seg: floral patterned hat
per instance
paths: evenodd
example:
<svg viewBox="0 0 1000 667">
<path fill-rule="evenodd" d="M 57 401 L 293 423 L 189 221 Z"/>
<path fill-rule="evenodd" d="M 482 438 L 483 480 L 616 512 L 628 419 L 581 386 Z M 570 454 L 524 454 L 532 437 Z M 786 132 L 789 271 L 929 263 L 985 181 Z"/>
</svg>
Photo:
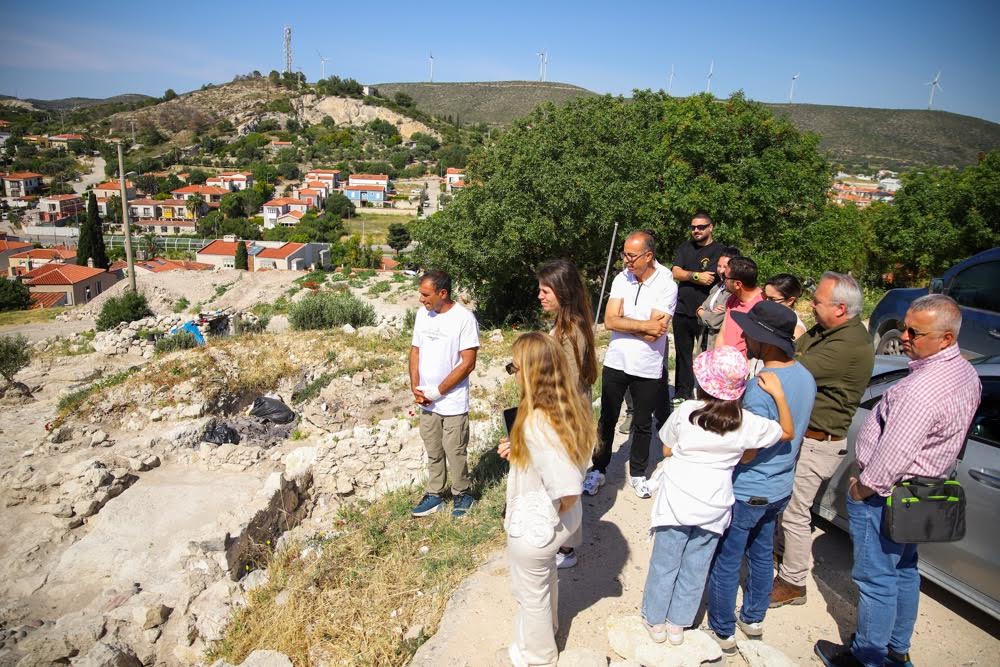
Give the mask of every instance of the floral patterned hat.
<svg viewBox="0 0 1000 667">
<path fill-rule="evenodd" d="M 747 382 L 749 371 L 747 360 L 735 347 L 725 346 L 719 348 L 711 349 L 699 354 L 694 361 L 693 366 L 694 374 L 700 388 L 711 396 L 724 400 L 737 400 L 743 395 Z"/>
</svg>

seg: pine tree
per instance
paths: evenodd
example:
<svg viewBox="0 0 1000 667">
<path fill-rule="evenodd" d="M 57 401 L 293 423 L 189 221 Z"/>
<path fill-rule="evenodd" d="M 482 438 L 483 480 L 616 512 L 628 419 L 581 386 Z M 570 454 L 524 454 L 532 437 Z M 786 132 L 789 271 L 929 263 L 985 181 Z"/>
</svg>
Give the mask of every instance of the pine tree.
<svg viewBox="0 0 1000 667">
<path fill-rule="evenodd" d="M 234 265 L 235 269 L 248 270 L 248 255 L 246 245 L 244 242 L 239 242 L 236 249 L 235 260 Z"/>
<path fill-rule="evenodd" d="M 101 221 L 97 215 L 96 198 L 94 201 L 94 219 L 93 223 L 89 225 L 90 241 L 94 260 L 93 264 L 95 268 L 109 269 L 110 264 L 103 236 L 103 226 Z M 90 209 L 88 204 L 88 219 Z"/>
<path fill-rule="evenodd" d="M 100 223 L 98 218 L 97 205 L 95 194 L 91 191 L 88 199 L 86 220 L 80 226 L 77 250 L 77 264 L 85 266 L 93 254 L 92 236 L 91 229 L 94 224 L 99 225 Z"/>
</svg>

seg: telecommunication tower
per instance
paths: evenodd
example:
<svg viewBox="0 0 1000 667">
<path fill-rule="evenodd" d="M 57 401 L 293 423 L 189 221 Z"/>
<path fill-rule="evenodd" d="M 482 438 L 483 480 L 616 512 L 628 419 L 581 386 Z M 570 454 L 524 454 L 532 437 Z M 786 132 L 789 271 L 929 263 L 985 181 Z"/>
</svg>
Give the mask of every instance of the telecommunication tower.
<svg viewBox="0 0 1000 667">
<path fill-rule="evenodd" d="M 285 25 L 283 33 L 285 64 L 285 73 L 292 73 L 292 52 L 291 37 L 292 31 L 291 26 Z"/>
</svg>

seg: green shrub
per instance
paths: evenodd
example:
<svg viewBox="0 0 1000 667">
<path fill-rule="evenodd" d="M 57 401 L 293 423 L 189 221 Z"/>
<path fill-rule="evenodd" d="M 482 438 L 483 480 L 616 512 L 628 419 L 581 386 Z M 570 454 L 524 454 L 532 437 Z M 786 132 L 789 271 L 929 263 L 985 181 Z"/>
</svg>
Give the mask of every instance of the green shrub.
<svg viewBox="0 0 1000 667">
<path fill-rule="evenodd" d="M 403 323 L 403 331 L 408 332 L 412 331 L 414 326 L 417 312 L 416 309 L 407 309 L 404 316 Z"/>
<path fill-rule="evenodd" d="M 182 296 L 181 298 L 174 302 L 172 309 L 174 313 L 182 313 L 189 307 L 190 303 L 187 298 Z"/>
<path fill-rule="evenodd" d="M 391 288 L 389 281 L 378 281 L 371 286 L 368 291 L 368 295 L 376 295 L 384 293 L 389 292 Z"/>
<path fill-rule="evenodd" d="M 289 320 L 293 329 L 300 330 L 331 328 L 349 324 L 355 327 L 371 325 L 375 323 L 375 312 L 372 307 L 348 294 L 332 292 L 321 292 L 309 296 L 297 303 L 292 305 L 289 311 Z"/>
<path fill-rule="evenodd" d="M 266 328 L 270 320 L 270 314 L 261 314 L 257 320 L 244 319 L 241 315 L 237 315 L 233 322 L 235 335 L 253 334 L 262 333 Z"/>
<path fill-rule="evenodd" d="M 186 331 L 182 331 L 175 334 L 157 340 L 154 347 L 156 353 L 165 353 L 180 350 L 193 348 L 198 346 L 197 340 L 192 332 Z"/>
<path fill-rule="evenodd" d="M 0 374 L 8 384 L 13 382 L 14 375 L 30 363 L 31 353 L 28 340 L 25 336 L 19 334 L 15 336 L 0 336 Z"/>
<path fill-rule="evenodd" d="M 122 323 L 132 322 L 153 315 L 150 309 L 145 295 L 137 292 L 127 291 L 122 296 L 109 298 L 102 308 L 96 322 L 96 330 L 101 331 L 111 329 Z"/>
<path fill-rule="evenodd" d="M 18 280 L 10 278 L 0 278 L 0 312 L 26 309 L 30 306 L 31 300 L 28 287 Z"/>
</svg>

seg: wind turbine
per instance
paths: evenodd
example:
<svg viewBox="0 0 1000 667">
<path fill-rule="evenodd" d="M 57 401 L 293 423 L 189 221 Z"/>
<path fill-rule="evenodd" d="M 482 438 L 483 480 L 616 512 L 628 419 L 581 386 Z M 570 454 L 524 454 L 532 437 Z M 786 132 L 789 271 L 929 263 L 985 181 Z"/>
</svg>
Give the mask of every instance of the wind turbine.
<svg viewBox="0 0 1000 667">
<path fill-rule="evenodd" d="M 547 81 L 547 67 L 549 63 L 549 56 L 547 50 L 544 55 L 543 64 L 543 81 Z"/>
<path fill-rule="evenodd" d="M 672 94 L 672 85 L 675 75 L 675 71 L 674 64 L 672 64 L 669 77 L 667 94 L 670 95 Z"/>
<path fill-rule="evenodd" d="M 321 62 L 322 75 L 321 78 L 325 80 L 325 63 L 330 59 L 325 57 L 317 49 L 317 53 Z"/>
<path fill-rule="evenodd" d="M 429 82 L 433 83 L 434 67 L 434 58 L 433 53 L 429 51 L 429 67 L 430 71 Z"/>
<path fill-rule="evenodd" d="M 711 62 L 709 71 L 707 77 L 707 85 L 706 92 L 710 94 L 711 88 L 711 84 L 714 73 L 714 59 Z"/>
<path fill-rule="evenodd" d="M 544 50 L 540 50 L 537 54 L 539 58 L 539 82 L 544 81 L 545 71 L 545 54 Z"/>
<path fill-rule="evenodd" d="M 797 73 L 791 77 L 791 81 L 789 97 L 789 104 L 792 104 L 793 100 L 794 91 L 796 79 L 797 80 L 801 74 Z"/>
<path fill-rule="evenodd" d="M 939 83 L 941 73 L 940 69 L 933 80 L 924 84 L 931 87 L 928 106 L 928 110 L 931 110 L 935 93 L 935 89 L 943 90 Z"/>
</svg>

